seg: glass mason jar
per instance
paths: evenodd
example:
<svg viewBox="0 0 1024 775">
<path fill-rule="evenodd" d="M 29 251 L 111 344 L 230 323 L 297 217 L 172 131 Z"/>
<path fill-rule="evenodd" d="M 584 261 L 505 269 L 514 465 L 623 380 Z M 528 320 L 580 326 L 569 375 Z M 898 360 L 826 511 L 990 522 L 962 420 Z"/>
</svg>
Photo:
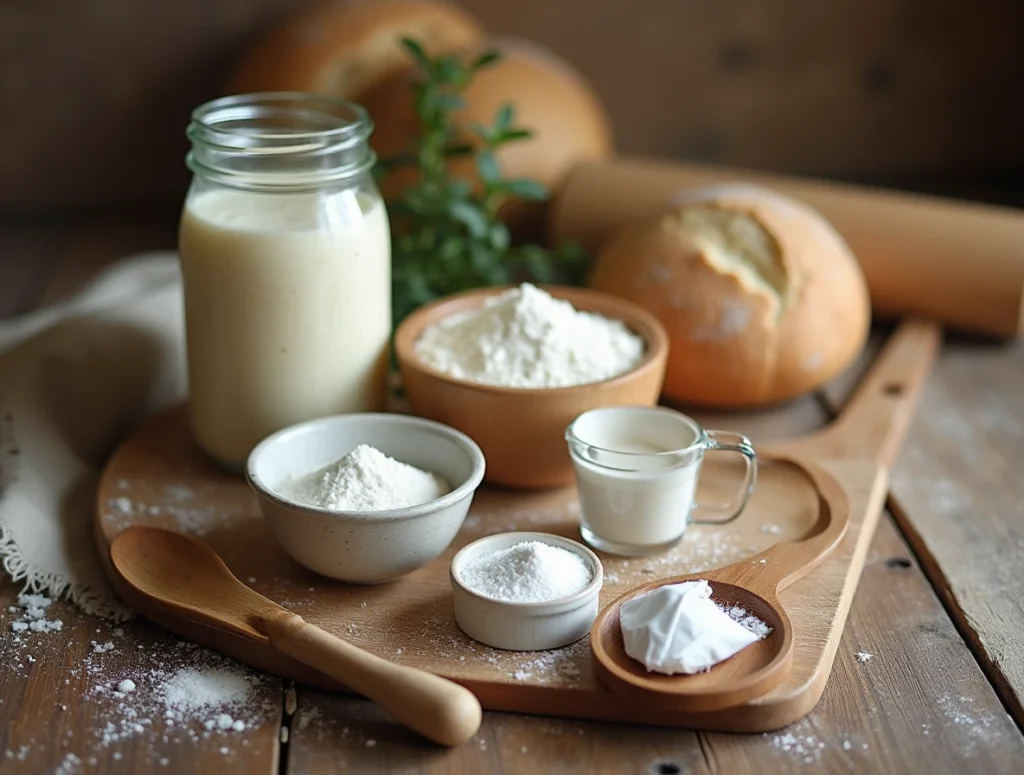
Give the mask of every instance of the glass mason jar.
<svg viewBox="0 0 1024 775">
<path fill-rule="evenodd" d="M 179 226 L 179 252 L 183 279 L 191 428 L 197 442 L 209 455 L 228 468 L 240 470 L 252 448 L 265 436 L 295 422 L 338 413 L 378 410 L 383 407 L 391 325 L 390 231 L 386 208 L 371 175 L 375 157 L 368 143 L 373 124 L 360 106 L 347 102 L 301 93 L 262 93 L 228 96 L 203 104 L 194 111 L 186 133 L 192 145 L 185 162 L 193 174 Z"/>
</svg>

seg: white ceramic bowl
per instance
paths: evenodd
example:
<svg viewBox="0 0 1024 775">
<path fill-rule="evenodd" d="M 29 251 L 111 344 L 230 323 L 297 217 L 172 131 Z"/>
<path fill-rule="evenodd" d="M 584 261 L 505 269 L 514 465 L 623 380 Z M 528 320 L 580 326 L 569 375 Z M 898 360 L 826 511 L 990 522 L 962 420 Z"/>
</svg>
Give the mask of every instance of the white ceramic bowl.
<svg viewBox="0 0 1024 775">
<path fill-rule="evenodd" d="M 536 532 L 512 532 L 488 536 L 477 540 L 462 548 L 452 559 L 450 573 L 456 623 L 470 638 L 495 648 L 518 651 L 548 650 L 567 645 L 587 635 L 598 612 L 599 595 L 603 582 L 603 568 L 598 557 L 582 544 L 560 536 Z M 585 588 L 570 596 L 545 602 L 508 602 L 483 595 L 466 586 L 460 577 L 460 570 L 480 556 L 505 549 L 524 541 L 537 541 L 568 550 L 578 555 L 591 568 L 592 580 Z"/>
<path fill-rule="evenodd" d="M 439 556 L 454 539 L 468 512 L 474 493 L 484 477 L 485 463 L 481 450 L 467 435 L 440 423 L 407 415 L 379 413 L 359 413 L 322 418 L 294 425 L 272 434 L 258 444 L 248 458 L 246 478 L 257 495 L 262 514 L 276 540 L 291 557 L 314 572 L 342 581 L 365 584 L 384 583 L 414 570 Z M 397 460 L 441 475 L 455 488 L 449 493 L 429 503 L 406 508 L 368 512 L 326 510 L 301 504 L 279 493 L 280 485 L 292 476 L 307 474 L 342 458 L 360 444 L 368 444 Z"/>
</svg>

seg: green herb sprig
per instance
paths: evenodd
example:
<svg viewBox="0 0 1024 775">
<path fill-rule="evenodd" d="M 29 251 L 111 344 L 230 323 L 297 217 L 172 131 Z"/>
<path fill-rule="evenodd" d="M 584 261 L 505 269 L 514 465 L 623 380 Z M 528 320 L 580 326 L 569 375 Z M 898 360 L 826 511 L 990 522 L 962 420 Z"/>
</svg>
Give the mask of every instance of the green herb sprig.
<svg viewBox="0 0 1024 775">
<path fill-rule="evenodd" d="M 536 244 L 512 245 L 508 228 L 499 218 L 499 207 L 510 198 L 544 202 L 549 196 L 547 188 L 533 179 L 504 177 L 496 152 L 504 145 L 532 138 L 531 130 L 516 125 L 513 104 L 501 105 L 489 127 L 475 122 L 456 123 L 455 114 L 464 107 L 463 94 L 475 73 L 499 61 L 500 51 L 487 51 L 468 61 L 452 56 L 429 57 L 417 41 L 404 37 L 401 42 L 418 67 L 418 77 L 412 81 L 412 97 L 420 128 L 410 150 L 378 161 L 375 172 L 380 178 L 401 167 L 416 167 L 416 181 L 387 203 L 392 229 L 392 263 L 393 317 L 396 325 L 411 311 L 435 298 L 470 288 L 524 281 L 581 284 L 588 258 L 576 243 L 566 243 L 552 250 Z M 479 185 L 452 176 L 450 160 L 472 156 Z"/>
</svg>

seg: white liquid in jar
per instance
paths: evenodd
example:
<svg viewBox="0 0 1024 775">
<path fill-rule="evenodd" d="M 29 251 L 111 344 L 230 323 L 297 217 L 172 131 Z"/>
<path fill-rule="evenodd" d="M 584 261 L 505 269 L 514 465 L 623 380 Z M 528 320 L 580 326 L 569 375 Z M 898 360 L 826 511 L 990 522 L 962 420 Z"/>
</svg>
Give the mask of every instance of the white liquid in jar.
<svg viewBox="0 0 1024 775">
<path fill-rule="evenodd" d="M 386 210 L 380 198 L 350 190 L 330 194 L 276 194 L 215 190 L 190 197 L 181 218 L 179 245 L 185 297 L 191 424 L 198 443 L 215 458 L 229 465 L 242 465 L 253 447 L 265 436 L 295 422 L 337 413 L 378 410 L 382 407 L 391 325 L 390 235 Z"/>
</svg>

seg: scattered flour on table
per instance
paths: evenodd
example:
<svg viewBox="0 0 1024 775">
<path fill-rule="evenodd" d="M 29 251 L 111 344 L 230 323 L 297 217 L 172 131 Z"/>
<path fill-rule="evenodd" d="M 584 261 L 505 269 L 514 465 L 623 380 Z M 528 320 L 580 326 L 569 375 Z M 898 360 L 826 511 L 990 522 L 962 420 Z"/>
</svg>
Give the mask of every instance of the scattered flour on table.
<svg viewBox="0 0 1024 775">
<path fill-rule="evenodd" d="M 40 594 L 30 594 L 24 593 L 18 595 L 16 606 L 12 606 L 8 609 L 8 613 L 21 613 L 20 617 L 12 622 L 11 630 L 16 633 L 24 633 L 28 632 L 39 633 L 57 632 L 63 629 L 63 621 L 59 619 L 47 619 L 47 610 L 53 604 L 53 599 Z"/>
<path fill-rule="evenodd" d="M 494 676 L 513 681 L 527 681 L 533 684 L 569 686 L 578 684 L 582 675 L 590 669 L 591 654 L 587 637 L 559 649 L 540 652 L 517 652 L 495 649 L 470 639 L 458 627 L 446 611 L 428 618 L 422 623 L 417 639 L 418 647 L 422 653 L 433 658 L 486 668 L 494 672 Z"/>
<path fill-rule="evenodd" d="M 824 742 L 820 740 L 813 734 L 804 734 L 792 728 L 792 731 L 771 735 L 771 747 L 786 753 L 805 764 L 812 764 L 820 760 L 821 752 L 826 746 Z"/>
<path fill-rule="evenodd" d="M 322 714 L 319 708 L 315 706 L 303 707 L 298 719 L 297 726 L 300 731 L 305 731 L 309 728 L 311 724 L 318 722 L 322 719 Z"/>
<path fill-rule="evenodd" d="M 105 747 L 136 736 L 160 726 L 168 730 L 178 729 L 184 737 L 195 740 L 209 737 L 213 734 L 235 734 L 259 724 L 270 708 L 261 708 L 253 703 L 252 694 L 263 679 L 247 669 L 229 660 L 196 647 L 191 650 L 187 644 L 184 653 L 191 657 L 189 665 L 175 668 L 157 667 L 140 668 L 133 671 L 134 678 L 122 679 L 112 691 L 102 684 L 94 686 L 86 695 L 97 701 L 113 702 L 107 720 L 97 734 L 99 745 Z M 126 683 L 133 687 L 129 692 L 123 691 Z"/>
<path fill-rule="evenodd" d="M 79 772 L 82 766 L 82 761 L 79 757 L 72 753 L 67 753 L 62 760 L 55 771 L 54 775 L 72 775 Z"/>
<path fill-rule="evenodd" d="M 784 731 L 763 734 L 763 738 L 769 742 L 772 748 L 788 755 L 798 763 L 805 764 L 814 764 L 820 762 L 823 752 L 830 746 L 816 735 L 810 723 L 805 719 L 787 727 Z M 864 756 L 870 747 L 860 735 L 840 735 L 835 743 L 846 755 L 857 754 Z"/>
<path fill-rule="evenodd" d="M 458 577 L 466 586 L 480 594 L 494 599 L 516 602 L 537 602 L 553 600 L 572 595 L 586 587 L 594 577 L 591 570 L 579 555 L 563 548 L 537 541 L 524 541 L 507 548 L 489 553 L 470 562 L 459 572 Z"/>
<path fill-rule="evenodd" d="M 244 504 L 211 506 L 202 504 L 203 500 L 193 488 L 180 484 L 166 485 L 161 492 L 155 495 L 147 488 L 151 501 L 129 497 L 132 493 L 132 482 L 126 479 L 119 479 L 115 487 L 124 494 L 108 499 L 106 503 L 107 508 L 104 518 L 114 527 L 122 529 L 150 517 L 170 517 L 174 522 L 174 527 L 181 532 L 201 538 L 213 529 L 225 527 L 247 515 L 247 508 Z"/>
<path fill-rule="evenodd" d="M 33 648 L 50 671 L 64 673 L 63 685 L 58 684 L 54 702 L 59 711 L 68 711 L 70 702 L 61 702 L 62 695 L 76 694 L 89 709 L 89 728 L 67 728 L 60 738 L 17 740 L 0 758 L 22 760 L 43 756 L 56 745 L 63 758 L 54 772 L 64 775 L 95 770 L 100 759 L 122 759 L 122 745 L 131 740 L 142 740 L 142 747 L 132 742 L 146 772 L 171 763 L 164 751 L 215 737 L 230 753 L 235 747 L 251 745 L 245 731 L 273 720 L 279 710 L 278 696 L 264 686 L 266 678 L 249 668 L 193 644 L 182 642 L 163 644 L 156 651 L 125 637 L 124 628 L 96 628 L 97 640 L 91 641 L 69 665 L 64 644 L 53 636 L 15 635 L 1 654 L 5 671 L 22 672 L 35 658 L 23 650 Z M 76 613 L 76 627 L 83 619 Z"/>
<path fill-rule="evenodd" d="M 453 314 L 426 328 L 416 344 L 416 353 L 426 364 L 457 378 L 488 384 L 525 388 L 550 388 L 592 383 L 617 376 L 634 368 L 644 358 L 644 339 L 629 330 L 624 323 L 598 314 L 576 310 L 570 302 L 556 298 L 534 285 L 525 283 L 487 299 L 480 309 Z"/>
<path fill-rule="evenodd" d="M 998 738 L 1009 735 L 1016 736 L 1016 728 L 1012 720 L 1008 715 L 1002 718 L 985 709 L 975 709 L 972 697 L 944 695 L 938 699 L 938 706 L 947 722 L 947 728 L 943 733 L 947 739 L 951 739 L 953 734 L 949 726 L 968 738 L 960 742 L 961 749 L 966 756 L 971 756 L 979 744 L 987 748 L 994 744 Z M 929 728 L 924 734 L 931 733 Z"/>
<path fill-rule="evenodd" d="M 278 489 L 283 495 L 301 503 L 335 511 L 374 511 L 410 507 L 433 501 L 451 491 L 449 483 L 436 474 L 393 459 L 372 446 L 361 444 L 341 459 L 313 472 L 286 480 Z"/>
</svg>

